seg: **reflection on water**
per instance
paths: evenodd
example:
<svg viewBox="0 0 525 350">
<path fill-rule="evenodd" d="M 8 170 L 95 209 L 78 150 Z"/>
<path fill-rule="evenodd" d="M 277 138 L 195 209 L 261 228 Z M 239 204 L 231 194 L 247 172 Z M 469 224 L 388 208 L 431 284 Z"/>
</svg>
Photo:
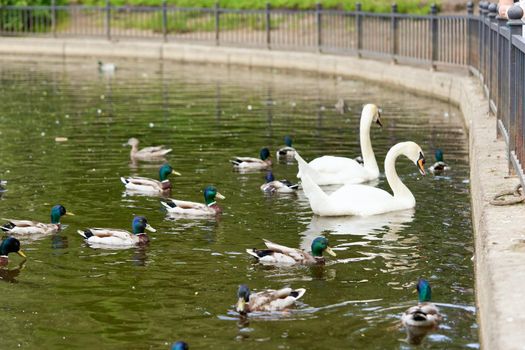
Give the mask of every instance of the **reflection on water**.
<svg viewBox="0 0 525 350">
<path fill-rule="evenodd" d="M 447 317 L 437 332 L 426 336 L 422 342 L 431 347 L 463 347 L 477 344 L 476 314 L 457 305 L 474 308 L 471 232 L 466 135 L 457 109 L 440 102 L 365 82 L 242 68 L 150 62 L 117 62 L 119 68 L 112 77 L 97 74 L 96 61 L 45 62 L 43 57 L 38 63 L 5 61 L 0 65 L 0 153 L 2 161 L 0 176 L 9 185 L 0 202 L 0 216 L 49 221 L 49 203 L 60 203 L 78 215 L 67 219 L 69 226 L 59 234 L 21 243 L 29 258 L 22 273 L 13 258 L 8 267 L 16 270 L 2 278 L 16 283 L 0 283 L 0 292 L 9 296 L 4 315 L 4 348 L 127 349 L 131 343 L 143 348 L 165 348 L 177 339 L 186 339 L 193 348 L 208 349 L 244 347 L 252 349 L 285 348 L 396 348 L 407 346 L 397 323 L 402 312 L 414 301 L 413 282 L 422 276 L 431 279 L 434 300 L 454 306 L 443 308 Z M 296 149 L 308 160 L 326 154 L 353 157 L 359 154 L 359 115 L 364 102 L 381 105 L 384 130 L 371 130 L 372 143 L 379 165 L 392 144 L 410 139 L 421 145 L 427 155 L 441 147 L 453 169 L 445 177 L 420 177 L 412 163 L 400 160 L 396 171 L 417 198 L 416 210 L 363 218 L 321 218 L 313 216 L 301 190 L 292 196 L 265 195 L 260 189 L 266 171 L 242 174 L 233 170 L 229 160 L 236 155 L 257 156 L 261 147 L 269 147 L 272 154 L 282 146 L 284 135 L 291 135 Z M 203 187 L 213 183 L 227 199 L 219 203 L 224 212 L 220 217 L 199 219 L 167 215 L 159 202 L 162 197 L 127 195 L 119 178 L 130 174 L 155 178 L 159 164 L 129 162 L 129 148 L 121 146 L 131 137 L 139 138 L 144 146 L 163 144 L 174 150 L 166 158 L 182 176 L 173 179 L 172 197 L 201 201 Z M 254 264 L 244 249 L 260 246 L 263 238 L 291 247 L 309 248 L 312 238 L 324 234 L 339 256 L 327 258 L 327 266 L 272 268 Z M 246 282 L 255 290 L 289 286 L 308 289 L 301 302 L 287 314 L 250 317 L 248 324 L 238 326 L 239 318 L 233 310 L 237 286 Z M 145 215 L 158 232 L 150 234 L 151 242 L 145 247 L 118 250 L 91 249 L 75 231 L 89 227 L 129 228 L 133 215 Z M 277 178 L 296 179 L 296 162 L 274 162 L 272 169 Z M 350 110 L 342 115 L 332 107 L 341 96 Z M 376 186 L 389 190 L 384 178 L 380 178 Z M 56 142 L 55 137 L 67 137 L 67 142 Z"/>
</svg>

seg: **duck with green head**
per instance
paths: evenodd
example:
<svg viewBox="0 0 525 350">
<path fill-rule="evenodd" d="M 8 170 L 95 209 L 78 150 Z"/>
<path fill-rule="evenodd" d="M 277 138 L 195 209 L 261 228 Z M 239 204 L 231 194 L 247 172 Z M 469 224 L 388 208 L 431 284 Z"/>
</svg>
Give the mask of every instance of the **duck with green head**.
<svg viewBox="0 0 525 350">
<path fill-rule="evenodd" d="M 214 186 L 207 186 L 203 191 L 205 203 L 201 203 L 172 199 L 161 203 L 166 209 L 168 213 L 192 216 L 213 216 L 221 213 L 222 212 L 221 208 L 217 204 L 216 199 L 226 199 L 223 195 L 218 192 Z"/>
<path fill-rule="evenodd" d="M 295 289 L 289 288 L 283 288 L 279 290 L 266 290 L 255 293 L 251 293 L 247 285 L 240 285 L 237 293 L 238 299 L 236 306 L 236 311 L 243 315 L 245 315 L 250 312 L 268 312 L 283 311 L 290 307 L 305 294 L 306 289 L 302 288 Z"/>
<path fill-rule="evenodd" d="M 268 171 L 265 177 L 266 182 L 260 186 L 261 190 L 266 193 L 293 193 L 299 188 L 299 184 L 294 184 L 289 181 L 285 179 L 279 180 L 275 180 L 272 171 Z"/>
<path fill-rule="evenodd" d="M 178 176 L 182 175 L 176 171 L 168 164 L 163 164 L 159 169 L 159 180 L 149 178 L 141 177 L 122 177 L 120 178 L 122 182 L 125 186 L 127 190 L 134 192 L 138 192 L 146 194 L 152 194 L 152 195 L 168 193 L 171 191 L 172 186 L 168 177 L 171 173 Z"/>
<path fill-rule="evenodd" d="M 26 220 L 4 219 L 8 222 L 1 226 L 0 229 L 11 234 L 19 234 L 23 235 L 28 234 L 49 234 L 56 233 L 61 230 L 61 225 L 60 220 L 63 215 L 74 215 L 73 213 L 67 212 L 65 207 L 61 205 L 54 205 L 51 210 L 51 223 L 48 224 L 35 221 Z"/>
<path fill-rule="evenodd" d="M 236 157 L 230 161 L 233 165 L 235 169 L 240 170 L 261 170 L 269 168 L 272 165 L 271 156 L 269 149 L 265 147 L 260 150 L 260 158 L 246 157 Z"/>
<path fill-rule="evenodd" d="M 256 258 L 260 262 L 264 264 L 277 265 L 291 265 L 300 264 L 305 265 L 324 264 L 326 259 L 322 256 L 324 251 L 333 256 L 337 254 L 330 248 L 328 240 L 324 237 L 316 237 L 311 244 L 311 253 L 308 253 L 299 249 L 291 248 L 271 242 L 267 240 L 264 240 L 267 249 L 247 249 L 246 252 Z"/>
<path fill-rule="evenodd" d="M 6 266 L 8 263 L 8 257 L 9 253 L 15 253 L 19 255 L 23 258 L 26 259 L 26 255 L 20 250 L 20 244 L 19 240 L 13 237 L 7 237 L 1 242 L 0 247 L 0 266 Z"/>
<path fill-rule="evenodd" d="M 86 241 L 91 247 L 99 247 L 103 248 L 120 247 L 126 248 L 138 245 L 143 245 L 149 243 L 149 238 L 145 231 L 156 232 L 154 228 L 149 225 L 147 219 L 142 216 L 135 216 L 132 222 L 132 233 L 126 230 L 106 228 L 89 228 L 83 231 L 78 229 L 78 232 Z"/>
<path fill-rule="evenodd" d="M 442 318 L 436 305 L 431 302 L 431 288 L 429 282 L 423 278 L 419 279 L 416 287 L 418 295 L 418 305 L 411 307 L 404 312 L 402 316 L 402 322 L 405 327 L 426 327 L 430 328 L 437 327 Z"/>
<path fill-rule="evenodd" d="M 443 151 L 440 149 L 436 149 L 435 153 L 435 157 L 436 161 L 433 165 L 429 167 L 429 171 L 433 174 L 440 174 L 449 170 L 450 170 L 450 168 L 447 163 L 444 162 L 443 157 Z"/>
<path fill-rule="evenodd" d="M 293 160 L 295 155 L 296 150 L 292 146 L 292 138 L 288 135 L 284 137 L 285 147 L 278 149 L 276 153 L 277 159 Z"/>
</svg>

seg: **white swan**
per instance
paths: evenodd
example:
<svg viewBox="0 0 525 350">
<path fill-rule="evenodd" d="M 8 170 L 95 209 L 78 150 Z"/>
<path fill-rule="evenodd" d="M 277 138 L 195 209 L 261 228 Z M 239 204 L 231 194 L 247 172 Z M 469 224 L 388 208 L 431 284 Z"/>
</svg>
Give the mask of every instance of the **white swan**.
<svg viewBox="0 0 525 350">
<path fill-rule="evenodd" d="M 310 176 L 313 181 L 319 185 L 344 184 L 354 184 L 361 183 L 373 180 L 379 178 L 379 170 L 371 144 L 370 135 L 370 128 L 373 121 L 382 126 L 378 107 L 373 104 L 368 104 L 363 107 L 360 122 L 360 144 L 363 161 L 363 165 L 359 164 L 356 160 L 350 158 L 331 156 L 324 156 L 314 159 L 308 164 L 311 169 Z M 296 176 L 302 178 L 301 168 Z"/>
<path fill-rule="evenodd" d="M 421 148 L 414 142 L 409 141 L 396 144 L 388 151 L 385 160 L 385 172 L 387 180 L 394 194 L 392 196 L 389 192 L 373 187 L 364 185 L 348 184 L 328 195 L 311 179 L 309 167 L 297 152 L 295 157 L 299 165 L 299 169 L 303 172 L 302 185 L 305 194 L 309 201 L 312 211 L 316 214 L 322 216 L 337 216 L 354 215 L 365 216 L 412 208 L 415 206 L 415 199 L 412 193 L 400 180 L 395 169 L 395 163 L 398 156 L 403 154 L 415 163 L 422 175 L 425 175 L 424 165 L 425 161 Z"/>
</svg>

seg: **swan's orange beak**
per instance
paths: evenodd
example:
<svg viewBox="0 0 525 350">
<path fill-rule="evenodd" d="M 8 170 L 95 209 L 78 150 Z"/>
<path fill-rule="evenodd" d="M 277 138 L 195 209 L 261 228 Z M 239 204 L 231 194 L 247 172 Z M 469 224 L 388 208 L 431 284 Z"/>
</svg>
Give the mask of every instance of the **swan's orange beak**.
<svg viewBox="0 0 525 350">
<path fill-rule="evenodd" d="M 421 175 L 425 176 L 426 174 L 424 166 L 425 162 L 425 159 L 422 153 L 420 151 L 419 159 L 417 161 L 417 165 L 419 170 L 421 174 Z"/>
</svg>

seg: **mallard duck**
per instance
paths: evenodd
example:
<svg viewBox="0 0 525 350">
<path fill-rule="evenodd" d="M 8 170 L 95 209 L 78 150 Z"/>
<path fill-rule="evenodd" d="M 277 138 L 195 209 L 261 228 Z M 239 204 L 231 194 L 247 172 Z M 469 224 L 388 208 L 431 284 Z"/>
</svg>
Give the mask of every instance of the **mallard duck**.
<svg viewBox="0 0 525 350">
<path fill-rule="evenodd" d="M 329 247 L 328 240 L 324 237 L 316 237 L 311 244 L 311 254 L 301 250 L 280 245 L 264 239 L 264 242 L 268 249 L 247 249 L 246 252 L 256 258 L 260 262 L 264 264 L 301 264 L 305 265 L 316 264 L 324 264 L 325 260 L 322 253 L 325 251 L 332 256 L 336 256 L 335 252 Z"/>
<path fill-rule="evenodd" d="M 98 228 L 89 228 L 83 231 L 81 230 L 76 231 L 85 239 L 88 244 L 96 246 L 106 246 L 127 247 L 149 243 L 149 238 L 145 232 L 145 230 L 152 232 L 157 232 L 154 228 L 149 225 L 146 218 L 142 216 L 135 216 L 132 222 L 132 233 L 128 231 L 120 229 Z"/>
<path fill-rule="evenodd" d="M 416 287 L 418 294 L 418 298 L 419 302 L 417 306 L 411 307 L 404 312 L 402 316 L 402 322 L 405 327 L 435 327 L 438 325 L 442 318 L 437 307 L 431 301 L 431 288 L 429 282 L 424 279 L 419 279 Z"/>
<path fill-rule="evenodd" d="M 443 153 L 441 149 L 437 149 L 435 152 L 435 157 L 436 161 L 433 165 L 429 167 L 429 171 L 433 174 L 439 174 L 446 171 L 450 170 L 450 167 L 444 162 L 443 157 Z"/>
<path fill-rule="evenodd" d="M 425 161 L 422 149 L 415 143 L 410 141 L 396 144 L 388 151 L 385 160 L 385 172 L 387 181 L 393 192 L 393 195 L 386 191 L 375 187 L 357 184 L 347 184 L 328 195 L 311 179 L 308 166 L 297 152 L 295 156 L 300 170 L 303 174 L 302 181 L 302 187 L 314 213 L 321 216 L 339 216 L 354 215 L 363 216 L 380 214 L 388 212 L 413 208 L 416 203 L 415 198 L 411 192 L 401 181 L 395 169 L 395 163 L 398 156 L 404 155 L 416 164 L 421 174 L 425 175 L 424 165 Z"/>
<path fill-rule="evenodd" d="M 98 61 L 98 68 L 100 72 L 105 73 L 114 73 L 117 67 L 116 66 L 114 63 L 103 63 L 102 61 Z"/>
<path fill-rule="evenodd" d="M 273 174 L 270 170 L 265 177 L 266 183 L 260 186 L 262 191 L 268 193 L 293 193 L 299 188 L 299 184 L 294 184 L 289 181 L 284 179 L 282 180 L 275 180 Z"/>
<path fill-rule="evenodd" d="M 147 193 L 151 193 L 158 194 L 171 191 L 172 186 L 170 181 L 168 177 L 171 173 L 178 176 L 182 175 L 176 171 L 168 164 L 165 164 L 160 167 L 159 172 L 159 180 L 149 178 L 141 177 L 122 177 L 120 178 L 122 182 L 128 190 Z"/>
<path fill-rule="evenodd" d="M 282 158 L 286 159 L 291 158 L 292 160 L 295 154 L 295 150 L 292 146 L 292 141 L 291 137 L 287 135 L 284 139 L 285 145 L 286 146 L 279 149 L 278 149 L 276 153 L 277 159 L 281 159 Z"/>
<path fill-rule="evenodd" d="M 268 148 L 262 148 L 260 152 L 260 159 L 249 157 L 237 157 L 230 161 L 233 165 L 235 169 L 244 170 L 256 170 L 265 169 L 269 168 L 272 164 L 270 152 Z"/>
<path fill-rule="evenodd" d="M 171 350 L 189 350 L 189 346 L 186 342 L 182 341 L 177 341 L 177 342 L 172 344 Z"/>
<path fill-rule="evenodd" d="M 8 261 L 8 254 L 11 253 L 16 253 L 25 259 L 26 259 L 26 255 L 20 250 L 20 244 L 19 240 L 13 237 L 8 237 L 4 239 L 0 245 L 0 266 L 3 266 L 7 265 Z"/>
<path fill-rule="evenodd" d="M 207 186 L 203 191 L 205 202 L 205 204 L 194 202 L 171 199 L 165 202 L 161 202 L 168 212 L 169 213 L 180 214 L 194 216 L 209 216 L 218 214 L 222 212 L 221 208 L 216 204 L 216 199 L 226 199 L 223 195 L 218 192 L 214 186 Z"/>
<path fill-rule="evenodd" d="M 27 220 L 3 219 L 9 221 L 0 227 L 0 229 L 11 234 L 51 234 L 60 231 L 61 227 L 60 218 L 64 215 L 74 215 L 73 213 L 67 212 L 65 207 L 61 205 L 54 205 L 51 210 L 51 223 L 47 224 L 34 221 Z"/>
<path fill-rule="evenodd" d="M 368 104 L 363 107 L 360 122 L 360 142 L 361 152 L 363 159 L 363 165 L 359 164 L 356 160 L 344 157 L 328 156 L 323 156 L 315 159 L 308 163 L 308 166 L 311 180 L 320 186 L 324 185 L 345 184 L 356 184 L 366 182 L 379 178 L 379 170 L 371 143 L 370 136 L 371 123 L 375 122 L 382 127 L 379 109 L 375 104 Z M 302 172 L 300 168 L 297 177 L 302 178 Z"/>
<path fill-rule="evenodd" d="M 139 150 L 138 146 L 140 141 L 136 138 L 130 138 L 125 145 L 131 146 L 130 158 L 133 160 L 152 161 L 158 161 L 164 159 L 165 156 L 173 150 L 171 149 L 166 149 L 163 145 L 157 146 L 146 147 Z"/>
<path fill-rule="evenodd" d="M 293 290 L 292 288 L 285 288 L 278 290 L 267 290 L 252 294 L 251 294 L 247 285 L 240 285 L 238 291 L 238 301 L 236 307 L 236 311 L 243 315 L 245 315 L 250 312 L 263 311 L 267 312 L 278 311 L 282 311 L 293 305 L 295 301 L 301 298 L 307 290 L 301 288 Z"/>
</svg>

